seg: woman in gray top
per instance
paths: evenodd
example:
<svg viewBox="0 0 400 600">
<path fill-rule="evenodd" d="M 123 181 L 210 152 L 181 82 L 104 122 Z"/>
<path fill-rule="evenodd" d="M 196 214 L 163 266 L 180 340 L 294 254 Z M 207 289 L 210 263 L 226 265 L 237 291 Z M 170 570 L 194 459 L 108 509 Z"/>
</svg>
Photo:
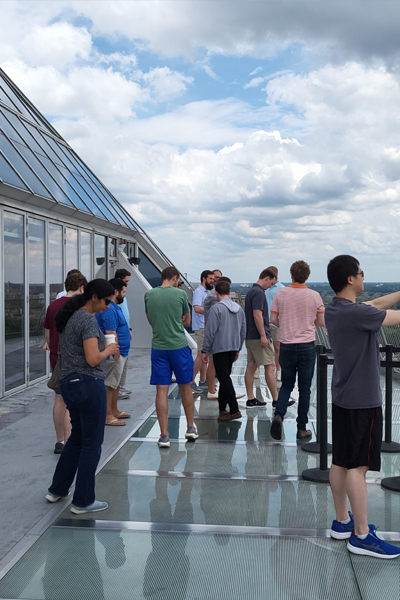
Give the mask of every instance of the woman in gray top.
<svg viewBox="0 0 400 600">
<path fill-rule="evenodd" d="M 95 313 L 102 313 L 110 304 L 108 297 L 114 294 L 114 288 L 104 279 L 95 279 L 86 286 L 82 295 L 73 296 L 61 309 L 55 317 L 56 325 L 59 336 L 61 359 L 61 377 L 60 381 L 61 393 L 70 413 L 72 432 L 60 456 L 46 499 L 52 503 L 69 494 L 69 490 L 76 474 L 76 482 L 71 511 L 76 514 L 104 510 L 108 506 L 106 502 L 95 501 L 95 472 L 99 461 L 103 439 L 106 410 L 106 392 L 104 383 L 105 371 L 103 364 L 107 357 L 117 353 L 119 347 L 116 343 L 105 346 L 105 340 L 95 317 Z"/>
</svg>

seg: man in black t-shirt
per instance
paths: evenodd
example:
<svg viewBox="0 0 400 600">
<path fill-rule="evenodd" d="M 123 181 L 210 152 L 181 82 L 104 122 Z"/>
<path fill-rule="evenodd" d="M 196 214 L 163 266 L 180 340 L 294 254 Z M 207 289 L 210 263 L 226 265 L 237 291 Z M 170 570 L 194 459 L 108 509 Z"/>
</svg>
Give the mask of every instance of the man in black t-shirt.
<svg viewBox="0 0 400 600">
<path fill-rule="evenodd" d="M 265 295 L 265 290 L 273 286 L 277 280 L 275 273 L 269 269 L 264 269 L 261 273 L 258 280 L 252 287 L 246 295 L 245 304 L 246 326 L 247 330 L 246 335 L 247 361 L 247 366 L 245 376 L 245 382 L 247 394 L 247 398 L 246 407 L 266 406 L 266 402 L 260 401 L 254 397 L 254 375 L 257 367 L 264 366 L 265 370 L 265 379 L 272 397 L 273 403 L 277 401 L 278 393 L 275 378 L 275 355 L 269 327 L 269 314 L 267 301 Z"/>
<path fill-rule="evenodd" d="M 400 292 L 384 296 L 365 303 L 356 303 L 356 297 L 364 288 L 364 275 L 356 258 L 348 255 L 340 255 L 331 260 L 328 266 L 328 280 L 336 295 L 326 308 L 325 319 L 334 360 L 332 379 L 332 465 L 330 469 L 330 482 L 335 504 L 336 518 L 332 523 L 331 536 L 336 539 L 348 539 L 347 547 L 352 553 L 383 558 L 394 558 L 400 555 L 400 548 L 387 543 L 377 537 L 375 525 L 368 525 L 367 512 L 367 489 L 365 477 L 368 470 L 379 471 L 382 434 L 382 397 L 380 385 L 380 361 L 378 333 L 381 326 L 400 325 L 400 311 L 386 311 L 386 309 L 400 301 Z M 355 517 L 347 509 L 347 495 Z"/>
</svg>

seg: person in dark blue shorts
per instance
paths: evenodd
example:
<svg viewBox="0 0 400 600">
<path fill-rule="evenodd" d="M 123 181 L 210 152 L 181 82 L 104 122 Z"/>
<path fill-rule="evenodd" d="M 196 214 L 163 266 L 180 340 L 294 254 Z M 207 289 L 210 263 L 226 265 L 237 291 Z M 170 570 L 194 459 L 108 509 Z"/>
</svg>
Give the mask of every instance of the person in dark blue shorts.
<svg viewBox="0 0 400 600">
<path fill-rule="evenodd" d="M 363 303 L 356 303 L 356 297 L 364 288 L 364 275 L 356 258 L 348 255 L 340 255 L 331 260 L 328 266 L 328 280 L 336 295 L 326 308 L 325 319 L 334 360 L 332 379 L 332 465 L 330 469 L 330 482 L 335 504 L 336 518 L 332 523 L 331 536 L 336 539 L 348 539 L 347 547 L 351 553 L 388 559 L 400 556 L 400 548 L 377 538 L 375 526 L 367 523 L 367 489 L 365 477 L 368 470 L 379 471 L 382 434 L 382 398 L 380 384 L 380 359 L 378 333 L 381 326 L 400 325 L 400 311 L 385 310 L 400 301 L 400 291 Z M 354 516 L 347 510 L 347 496 Z"/>
<path fill-rule="evenodd" d="M 193 420 L 194 406 L 191 385 L 193 377 L 193 367 L 194 363 L 191 351 L 188 346 L 184 327 L 190 325 L 190 309 L 186 293 L 178 288 L 180 275 L 178 270 L 172 266 L 162 270 L 162 285 L 146 292 L 145 297 L 146 314 L 153 331 L 151 359 L 151 385 L 156 385 L 156 411 L 161 431 L 161 435 L 158 442 L 159 447 L 170 447 L 170 442 L 168 428 L 168 391 L 172 381 L 172 371 L 174 373 L 181 392 L 182 401 L 187 421 L 186 439 L 194 440 L 199 436 Z"/>
</svg>

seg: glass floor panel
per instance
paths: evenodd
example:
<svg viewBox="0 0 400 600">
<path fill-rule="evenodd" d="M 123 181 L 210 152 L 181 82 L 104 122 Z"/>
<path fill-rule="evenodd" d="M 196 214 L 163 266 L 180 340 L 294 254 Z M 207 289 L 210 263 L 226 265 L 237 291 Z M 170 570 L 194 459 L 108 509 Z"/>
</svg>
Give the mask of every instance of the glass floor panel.
<svg viewBox="0 0 400 600">
<path fill-rule="evenodd" d="M 199 418 L 195 419 L 195 423 L 199 434 L 199 439 L 213 440 L 250 441 L 273 441 L 270 435 L 271 422 L 268 420 L 259 420 L 244 416 L 241 419 L 228 422 L 220 422 L 212 418 L 205 419 Z M 142 438 L 146 437 L 159 439 L 160 433 L 160 428 L 156 417 L 151 417 L 134 433 L 133 438 L 137 437 Z M 171 439 L 184 439 L 187 426 L 185 417 L 168 419 L 168 430 Z M 296 438 L 297 426 L 295 421 L 285 421 L 282 441 L 296 442 Z"/>
<path fill-rule="evenodd" d="M 261 476 L 276 475 L 300 476 L 305 469 L 315 468 L 319 466 L 319 455 L 303 451 L 300 445 L 289 446 L 280 444 L 268 445 L 255 443 L 251 444 L 196 444 L 172 441 L 170 449 L 159 449 L 157 443 L 136 441 L 132 438 L 109 462 L 106 468 L 125 472 L 129 470 L 192 472 L 210 474 L 221 474 Z M 381 454 L 382 467 L 380 472 L 368 471 L 368 478 L 372 479 L 399 475 L 400 469 L 400 454 Z M 331 455 L 328 455 L 328 468 L 331 463 Z"/>
<path fill-rule="evenodd" d="M 266 600 L 362 600 L 377 600 L 373 593 L 389 580 L 393 591 L 399 588 L 399 570 L 390 565 L 376 565 L 377 561 L 371 562 L 353 561 L 346 549 L 345 542 L 319 538 L 277 537 L 185 533 L 121 531 L 52 527 L 39 541 L 0 582 L 0 596 L 4 598 L 21 598 L 33 600 L 128 600 L 136 599 L 173 600 Z M 366 594 L 361 596 L 358 587 L 360 581 Z M 390 564 L 395 561 L 379 561 Z"/>
<path fill-rule="evenodd" d="M 220 525 L 239 527 L 276 527 L 294 529 L 330 529 L 334 512 L 333 498 L 329 486 L 302 481 L 280 480 L 267 481 L 213 478 L 185 478 L 99 473 L 96 482 L 96 497 L 109 503 L 109 509 L 95 514 L 97 520 Z M 400 512 L 400 496 L 384 490 L 378 485 L 371 483 L 368 487 L 368 510 L 369 522 L 373 523 L 382 531 L 399 532 Z M 87 520 L 89 515 L 73 515 L 68 508 L 61 517 L 77 520 Z"/>
</svg>

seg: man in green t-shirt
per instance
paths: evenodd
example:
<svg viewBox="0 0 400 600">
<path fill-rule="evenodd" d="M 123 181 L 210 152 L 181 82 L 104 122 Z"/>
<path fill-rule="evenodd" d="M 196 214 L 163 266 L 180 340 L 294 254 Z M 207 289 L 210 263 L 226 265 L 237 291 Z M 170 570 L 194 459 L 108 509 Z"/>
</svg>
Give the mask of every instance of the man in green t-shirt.
<svg viewBox="0 0 400 600">
<path fill-rule="evenodd" d="M 180 388 L 183 405 L 187 421 L 186 439 L 194 440 L 199 436 L 193 420 L 194 412 L 194 406 L 191 385 L 193 377 L 193 359 L 191 351 L 188 346 L 184 327 L 190 325 L 190 309 L 186 293 L 178 288 L 180 275 L 176 268 L 171 266 L 164 269 L 161 275 L 162 279 L 162 285 L 146 292 L 145 297 L 145 307 L 147 318 L 153 330 L 151 358 L 151 385 L 156 385 L 156 411 L 161 431 L 161 435 L 158 442 L 159 447 L 170 447 L 170 442 L 168 430 L 168 391 L 172 381 L 172 370 L 175 374 L 176 380 Z"/>
</svg>

